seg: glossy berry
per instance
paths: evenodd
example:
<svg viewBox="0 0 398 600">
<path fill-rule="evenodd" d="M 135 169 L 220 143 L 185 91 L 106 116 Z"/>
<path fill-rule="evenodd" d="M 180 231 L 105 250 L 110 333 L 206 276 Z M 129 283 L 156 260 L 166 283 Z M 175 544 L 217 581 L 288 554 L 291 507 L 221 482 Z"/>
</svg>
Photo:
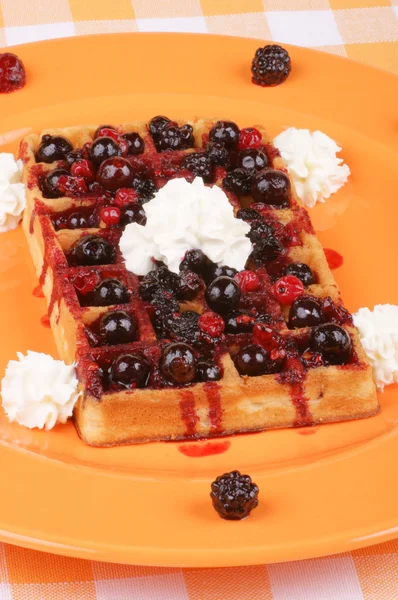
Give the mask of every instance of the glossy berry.
<svg viewBox="0 0 398 600">
<path fill-rule="evenodd" d="M 85 296 L 93 291 L 98 284 L 100 280 L 100 276 L 95 270 L 90 272 L 82 273 L 76 273 L 70 277 L 71 282 L 79 293 Z"/>
<path fill-rule="evenodd" d="M 90 158 L 94 165 L 98 166 L 104 161 L 110 158 L 115 157 L 121 156 L 121 149 L 116 141 L 110 137 L 100 137 L 93 142 L 90 148 Z"/>
<path fill-rule="evenodd" d="M 194 380 L 196 372 L 194 355 L 190 346 L 184 343 L 171 343 L 163 349 L 160 361 L 160 368 L 164 376 L 170 381 L 179 384 L 184 384 L 192 382 Z"/>
<path fill-rule="evenodd" d="M 78 240 L 71 249 L 74 264 L 81 266 L 85 266 L 109 264 L 113 262 L 114 258 L 114 250 L 111 244 L 107 240 L 102 237 L 91 235 L 86 235 Z"/>
<path fill-rule="evenodd" d="M 200 329 L 206 334 L 213 338 L 217 338 L 221 336 L 225 328 L 225 324 L 223 318 L 219 314 L 209 311 L 204 313 L 200 316 L 198 324 Z"/>
<path fill-rule="evenodd" d="M 135 132 L 123 134 L 123 138 L 127 140 L 128 146 L 128 155 L 138 155 L 144 153 L 145 144 L 143 138 L 139 134 Z"/>
<path fill-rule="evenodd" d="M 72 163 L 71 168 L 71 175 L 78 177 L 82 177 L 89 182 L 93 181 L 95 178 L 95 170 L 93 164 L 89 160 L 85 159 L 77 159 Z"/>
<path fill-rule="evenodd" d="M 237 308 L 239 304 L 241 295 L 239 286 L 235 280 L 229 277 L 221 276 L 212 281 L 206 290 L 205 297 L 208 306 L 214 311 L 220 314 L 225 314 Z"/>
<path fill-rule="evenodd" d="M 222 371 L 219 366 L 208 361 L 198 361 L 196 367 L 196 371 L 197 379 L 202 382 L 213 381 L 219 381 L 222 377 Z"/>
<path fill-rule="evenodd" d="M 191 300 L 196 297 L 196 296 L 203 285 L 203 282 L 200 276 L 192 271 L 186 270 L 180 273 L 180 278 L 178 283 L 177 292 L 177 298 L 184 300 Z"/>
<path fill-rule="evenodd" d="M 80 214 L 78 212 L 74 213 L 73 213 L 68 217 L 67 222 L 67 228 L 70 229 L 87 228 L 89 225 L 88 221 L 85 215 Z"/>
<path fill-rule="evenodd" d="M 258 506 L 258 496 L 259 490 L 256 484 L 252 482 L 250 476 L 242 474 L 238 471 L 232 471 L 216 478 L 216 479 L 211 485 L 211 491 L 210 495 L 214 508 L 221 517 L 228 520 L 240 520 L 249 516 L 250 512 Z"/>
<path fill-rule="evenodd" d="M 41 186 L 43 193 L 44 197 L 49 198 L 57 198 L 63 196 L 63 194 L 57 185 L 60 177 L 63 176 L 69 176 L 69 172 L 67 170 L 59 168 L 48 172 L 42 181 Z"/>
<path fill-rule="evenodd" d="M 113 138 L 116 139 L 117 136 L 119 136 L 119 132 L 117 128 L 115 126 L 109 125 L 101 125 L 95 130 L 93 138 L 96 139 L 99 137 L 108 137 L 108 135 Z"/>
<path fill-rule="evenodd" d="M 102 162 L 99 168 L 96 179 L 98 183 L 107 190 L 111 191 L 115 191 L 120 188 L 126 188 L 131 187 L 133 180 L 133 170 L 128 160 L 122 157 L 113 157 Z"/>
<path fill-rule="evenodd" d="M 186 252 L 183 260 L 180 264 L 180 270 L 189 270 L 194 272 L 202 276 L 206 276 L 210 269 L 212 268 L 213 264 L 204 254 L 201 250 L 197 249 L 193 249 Z"/>
<path fill-rule="evenodd" d="M 251 314 L 242 310 L 236 310 L 228 314 L 225 318 L 225 333 L 232 334 L 249 333 L 252 331 L 255 321 L 255 317 Z"/>
<path fill-rule="evenodd" d="M 170 337 L 178 341 L 182 341 L 189 344 L 193 344 L 199 341 L 200 333 L 198 322 L 200 316 L 197 312 L 188 310 L 176 315 L 172 315 L 171 318 L 166 318 L 165 324 L 167 329 L 168 329 L 166 337 Z"/>
<path fill-rule="evenodd" d="M 270 353 L 275 349 L 281 346 L 282 341 L 280 335 L 266 323 L 260 323 L 255 323 L 253 330 L 253 341 L 260 346 Z"/>
<path fill-rule="evenodd" d="M 134 222 L 141 225 L 145 225 L 147 220 L 146 214 L 144 209 L 140 203 L 136 203 L 129 205 L 125 206 L 121 211 L 120 221 L 120 225 L 124 226 L 130 223 Z"/>
<path fill-rule="evenodd" d="M 135 317 L 124 311 L 112 311 L 103 315 L 100 321 L 99 328 L 100 334 L 106 343 L 110 345 L 123 344 L 131 342 L 137 339 L 138 327 Z"/>
<path fill-rule="evenodd" d="M 223 185 L 227 190 L 231 191 L 237 195 L 242 196 L 250 194 L 253 177 L 251 172 L 241 168 L 237 168 L 227 174 L 223 181 Z"/>
<path fill-rule="evenodd" d="M 247 222 L 250 222 L 254 220 L 259 220 L 260 218 L 260 213 L 257 211 L 251 208 L 242 208 L 238 210 L 236 214 L 236 218 L 243 220 Z"/>
<path fill-rule="evenodd" d="M 59 136 L 43 135 L 35 156 L 36 162 L 51 163 L 56 161 L 65 159 L 67 154 L 73 150 L 73 147 L 70 141 L 66 138 Z"/>
<path fill-rule="evenodd" d="M 110 376 L 112 382 L 116 383 L 128 388 L 144 387 L 148 381 L 150 371 L 148 363 L 142 357 L 130 354 L 125 354 L 118 357 L 113 363 L 111 367 Z"/>
<path fill-rule="evenodd" d="M 206 277 L 208 282 L 212 281 L 218 277 L 223 276 L 234 278 L 237 274 L 237 270 L 233 268 L 226 265 L 219 265 L 215 264 L 210 268 Z"/>
<path fill-rule="evenodd" d="M 129 294 L 125 285 L 117 279 L 109 278 L 104 280 L 97 285 L 94 291 L 94 306 L 107 306 L 127 303 L 129 300 Z"/>
<path fill-rule="evenodd" d="M 268 356 L 265 350 L 260 346 L 252 344 L 240 349 L 234 359 L 235 366 L 240 375 L 257 376 L 265 374 L 268 369 Z"/>
<path fill-rule="evenodd" d="M 113 203 L 116 207 L 122 208 L 127 205 L 135 203 L 138 199 L 138 195 L 137 191 L 131 188 L 121 188 L 117 190 Z"/>
<path fill-rule="evenodd" d="M 213 165 L 208 154 L 205 152 L 193 152 L 185 157 L 182 163 L 181 167 L 191 172 L 197 176 L 202 178 L 204 182 L 208 183 L 212 181 L 213 177 Z"/>
<path fill-rule="evenodd" d="M 268 224 L 263 221 L 258 220 L 252 222 L 250 231 L 247 235 L 254 245 L 253 256 L 254 259 L 261 264 L 275 259 L 284 252 L 284 248 L 271 225 Z"/>
<path fill-rule="evenodd" d="M 263 169 L 269 166 L 269 161 L 267 155 L 263 151 L 256 149 L 247 149 L 240 152 L 238 156 L 237 163 L 237 168 L 242 168 L 249 171 L 258 171 Z"/>
<path fill-rule="evenodd" d="M 224 144 L 220 142 L 212 142 L 208 144 L 207 151 L 209 157 L 211 161 L 214 165 L 221 166 L 225 167 L 229 165 L 229 154 L 228 150 Z"/>
<path fill-rule="evenodd" d="M 121 213 L 119 207 L 108 206 L 101 209 L 100 214 L 101 221 L 108 227 L 119 224 Z"/>
<path fill-rule="evenodd" d="M 76 177 L 69 175 L 61 175 L 58 179 L 57 183 L 57 187 L 60 193 L 64 196 L 85 196 L 88 192 L 88 188 L 85 179 L 82 177 Z"/>
<path fill-rule="evenodd" d="M 291 61 L 288 53 L 285 49 L 278 45 L 267 45 L 263 48 L 258 48 L 253 59 L 251 68 L 252 72 L 252 79 L 253 83 L 263 86 L 273 86 L 278 85 L 285 81 L 291 70 Z"/>
<path fill-rule="evenodd" d="M 307 287 L 312 284 L 317 283 L 313 272 L 307 264 L 303 263 L 290 263 L 285 267 L 284 272 L 285 275 L 293 276 L 301 280 L 304 286 Z"/>
<path fill-rule="evenodd" d="M 224 144 L 225 148 L 231 149 L 235 148 L 238 144 L 240 132 L 238 126 L 234 122 L 226 121 L 217 121 L 210 131 L 209 134 L 209 138 L 210 142 L 218 142 Z"/>
<path fill-rule="evenodd" d="M 171 122 L 169 118 L 162 116 L 156 116 L 151 120 L 148 127 L 151 135 L 154 139 L 158 138 L 159 135 L 162 130 L 166 125 L 167 124 Z"/>
<path fill-rule="evenodd" d="M 341 327 L 337 325 L 329 323 L 327 324 L 320 325 L 312 330 L 310 344 L 312 349 L 317 352 L 320 352 L 324 358 L 330 364 L 343 364 L 349 361 L 352 348 L 352 343 L 349 334 Z"/>
<path fill-rule="evenodd" d="M 239 149 L 242 150 L 250 148 L 257 148 L 261 146 L 262 140 L 262 135 L 257 129 L 253 128 L 245 128 L 240 131 L 238 146 Z"/>
<path fill-rule="evenodd" d="M 259 287 L 260 283 L 259 277 L 256 272 L 249 270 L 244 270 L 237 273 L 234 278 L 237 282 L 239 286 L 242 293 L 253 292 L 257 291 Z"/>
<path fill-rule="evenodd" d="M 323 319 L 321 302 L 318 299 L 309 297 L 298 297 L 293 303 L 290 309 L 288 325 L 290 329 L 297 328 L 310 327 L 322 323 Z"/>
<path fill-rule="evenodd" d="M 80 161 L 84 159 L 82 150 L 80 149 L 76 149 L 78 150 L 73 150 L 67 154 L 66 153 L 65 159 L 70 167 L 75 161 Z"/>
<path fill-rule="evenodd" d="M 301 280 L 296 277 L 291 275 L 288 275 L 281 278 L 274 284 L 273 288 L 273 292 L 275 297 L 280 304 L 285 305 L 289 305 L 293 303 L 295 299 L 302 295 L 304 290 L 304 286 Z"/>
<path fill-rule="evenodd" d="M 169 149 L 174 150 L 178 150 L 190 148 L 194 146 L 193 128 L 189 125 L 183 125 L 182 127 L 169 123 L 163 127 L 155 140 L 155 143 L 158 151 L 161 152 Z"/>
<path fill-rule="evenodd" d="M 151 271 L 146 275 L 142 279 L 139 286 L 139 293 L 142 298 L 147 301 L 152 301 L 155 297 L 156 292 L 161 291 L 165 291 L 173 293 L 177 291 L 179 284 L 179 276 L 170 270 L 165 266 L 163 265 L 158 268 Z"/>
<path fill-rule="evenodd" d="M 251 192 L 253 197 L 256 202 L 263 203 L 281 208 L 289 206 L 289 202 L 291 190 L 291 186 L 289 178 L 283 171 L 270 169 L 256 173 L 251 188 Z"/>
<path fill-rule="evenodd" d="M 20 89 L 25 85 L 26 77 L 24 65 L 19 57 L 12 53 L 0 53 L 0 93 L 9 93 Z"/>
</svg>

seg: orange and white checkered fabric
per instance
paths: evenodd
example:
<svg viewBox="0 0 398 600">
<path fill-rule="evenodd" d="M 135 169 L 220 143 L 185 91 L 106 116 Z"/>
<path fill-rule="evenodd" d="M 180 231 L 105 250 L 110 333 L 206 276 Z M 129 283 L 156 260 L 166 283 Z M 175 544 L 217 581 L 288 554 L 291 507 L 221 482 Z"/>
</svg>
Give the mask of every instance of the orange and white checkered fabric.
<svg viewBox="0 0 398 600">
<path fill-rule="evenodd" d="M 0 47 L 51 38 L 100 33 L 139 31 L 162 31 L 216 33 L 251 37 L 316 48 L 366 62 L 398 73 L 398 0 L 0 0 Z M 60 557 L 7 545 L 0 544 L 0 600 L 398 600 L 398 540 L 369 548 L 326 558 L 274 565 L 221 569 L 176 569 L 121 566 Z"/>
<path fill-rule="evenodd" d="M 398 0 L 0 0 L 0 46 L 5 46 L 52 38 L 100 33 L 139 31 L 159 31 L 213 33 L 251 37 L 316 48 L 366 62 L 382 68 L 398 72 Z"/>
</svg>

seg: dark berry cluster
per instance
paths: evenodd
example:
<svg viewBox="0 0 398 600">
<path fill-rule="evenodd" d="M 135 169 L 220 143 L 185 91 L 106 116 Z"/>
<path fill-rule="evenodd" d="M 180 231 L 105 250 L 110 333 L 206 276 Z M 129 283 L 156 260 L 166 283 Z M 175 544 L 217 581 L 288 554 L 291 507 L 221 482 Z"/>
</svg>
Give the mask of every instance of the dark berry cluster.
<svg viewBox="0 0 398 600">
<path fill-rule="evenodd" d="M 257 486 L 251 479 L 250 475 L 241 474 L 238 470 L 223 474 L 212 481 L 210 494 L 214 508 L 222 518 L 229 520 L 240 520 L 248 516 L 252 510 L 258 506 L 258 498 L 259 490 Z"/>
</svg>

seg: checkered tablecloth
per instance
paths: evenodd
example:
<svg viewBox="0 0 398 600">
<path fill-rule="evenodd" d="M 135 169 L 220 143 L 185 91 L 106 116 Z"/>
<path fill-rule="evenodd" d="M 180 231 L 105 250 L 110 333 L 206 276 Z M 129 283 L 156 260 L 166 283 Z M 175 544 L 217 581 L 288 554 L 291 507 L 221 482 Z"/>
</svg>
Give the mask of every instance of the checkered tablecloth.
<svg viewBox="0 0 398 600">
<path fill-rule="evenodd" d="M 398 0 L 269 0 L 0 0 L 0 47 L 51 38 L 98 33 L 141 31 L 172 31 L 216 33 L 260 38 L 316 48 L 366 62 L 398 73 Z M 398 540 L 389 543 L 336 556 L 285 564 L 225 569 L 175 569 L 120 566 L 67 558 L 0 544 L 0 600 L 281 600 L 398 600 Z"/>
</svg>

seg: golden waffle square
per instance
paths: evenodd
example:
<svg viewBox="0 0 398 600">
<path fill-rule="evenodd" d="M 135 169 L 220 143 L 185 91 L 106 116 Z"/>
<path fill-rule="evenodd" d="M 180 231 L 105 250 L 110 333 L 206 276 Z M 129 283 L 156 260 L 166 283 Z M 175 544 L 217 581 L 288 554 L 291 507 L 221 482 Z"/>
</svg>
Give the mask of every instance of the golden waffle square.
<svg viewBox="0 0 398 600">
<path fill-rule="evenodd" d="M 236 194 L 225 186 L 226 168 L 212 164 L 209 185 L 219 185 L 226 192 L 236 215 L 241 208 L 251 207 L 257 216 L 248 223 L 261 222 L 277 241 L 278 254 L 267 260 L 249 257 L 248 268 L 257 274 L 258 289 L 241 292 L 238 313 L 225 315 L 226 331 L 217 338 L 211 339 L 193 326 L 189 341 L 194 353 L 196 373 L 192 381 L 182 384 L 167 378 L 162 370 L 162 353 L 171 343 L 188 342 L 181 326 L 184 312 L 187 320 L 208 311 L 204 283 L 195 297 L 178 298 L 171 293 L 170 302 L 178 308 L 162 321 L 160 306 L 142 293 L 143 278 L 127 271 L 118 243 L 123 229 L 121 222 L 111 225 L 104 221 L 104 208 L 115 206 L 117 191 L 105 191 L 89 176 L 83 177 L 69 163 L 90 158 L 97 125 L 48 130 L 25 137 L 20 146 L 20 156 L 24 163 L 23 180 L 28 191 L 23 226 L 39 280 L 47 300 L 49 317 L 60 358 L 69 363 L 75 361 L 82 394 L 73 413 L 76 427 L 83 440 L 92 446 L 108 446 L 162 440 L 192 439 L 283 427 L 301 426 L 370 416 L 379 409 L 372 372 L 349 314 L 343 307 L 339 291 L 307 212 L 295 193 L 292 182 L 288 205 L 281 207 L 255 202 L 250 193 Z M 175 127 L 191 126 L 193 136 L 188 148 L 164 149 L 152 135 L 147 122 L 138 121 L 119 126 L 115 135 L 118 140 L 127 133 L 139 133 L 143 152 L 126 156 L 134 170 L 135 203 L 144 209 L 149 196 L 171 178 L 183 176 L 190 180 L 195 176 L 184 165 L 185 156 L 197 152 L 207 152 L 210 133 L 217 120 L 195 119 L 191 121 L 177 121 Z M 325 357 L 311 346 L 318 325 L 295 327 L 291 318 L 291 305 L 279 304 L 274 285 L 288 266 L 297 263 L 307 264 L 314 277 L 301 296 L 320 305 L 322 323 L 334 323 L 345 330 L 351 342 L 351 349 L 342 363 Z M 126 312 L 135 323 L 136 337 L 127 343 L 108 343 L 101 333 L 103 318 L 117 309 Z M 100 236 L 113 249 L 109 264 L 83 265 L 76 263 L 76 244 L 87 235 Z M 133 355 L 145 363 L 148 373 L 145 380 L 131 385 L 116 381 L 114 366 L 124 355 Z M 41 143 L 45 135 L 66 137 L 76 153 L 52 162 L 35 161 Z M 277 365 L 260 374 L 244 372 L 242 357 L 248 347 L 258 346 L 259 339 L 269 360 Z M 119 303 L 99 306 L 96 299 L 102 282 L 111 278 L 122 283 L 124 291 Z M 255 125 L 262 137 L 260 151 L 265 153 L 269 168 L 288 172 L 264 127 Z M 236 149 L 229 152 L 228 161 L 236 165 L 241 156 Z M 203 376 L 203 362 L 218 373 L 217 377 Z M 64 169 L 57 182 L 47 176 L 56 169 Z M 123 220 L 129 222 L 128 206 L 119 205 Z M 260 323 L 265 337 L 253 336 L 253 328 Z M 52 193 L 48 181 L 55 181 L 56 197 Z M 129 151 L 125 142 L 120 142 L 124 156 Z"/>
</svg>

